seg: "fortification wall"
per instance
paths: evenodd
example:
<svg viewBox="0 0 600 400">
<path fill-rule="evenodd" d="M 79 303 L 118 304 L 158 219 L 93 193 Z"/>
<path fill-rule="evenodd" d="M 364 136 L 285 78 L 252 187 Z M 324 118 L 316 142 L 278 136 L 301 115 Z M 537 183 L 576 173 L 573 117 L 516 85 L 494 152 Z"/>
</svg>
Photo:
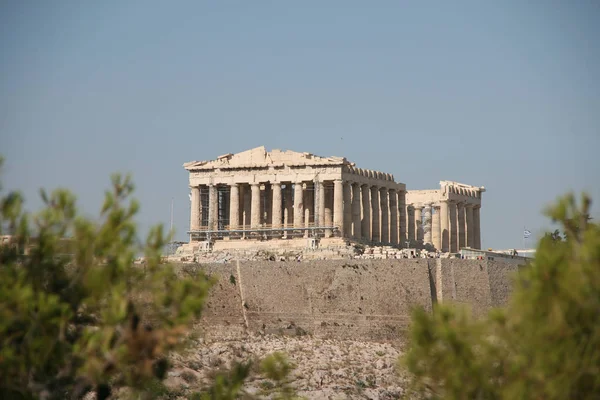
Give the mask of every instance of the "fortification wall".
<svg viewBox="0 0 600 400">
<path fill-rule="evenodd" d="M 465 305 L 471 309 L 474 315 L 482 316 L 491 308 L 505 304 L 509 296 L 511 288 L 510 284 L 512 271 L 516 270 L 516 265 L 486 260 L 434 259 L 435 267 L 429 268 L 434 276 L 432 278 L 434 302 L 450 302 Z"/>
<path fill-rule="evenodd" d="M 488 261 L 488 274 L 490 287 L 491 307 L 499 307 L 504 305 L 508 302 L 512 286 L 512 282 L 518 270 L 520 263 L 518 260 L 511 260 L 506 262 L 492 261 Z"/>
<path fill-rule="evenodd" d="M 239 338 L 247 332 L 298 334 L 309 333 L 318 337 L 348 338 L 368 340 L 398 339 L 408 326 L 412 307 L 420 306 L 429 311 L 439 302 L 454 302 L 468 305 L 475 315 L 482 315 L 492 307 L 506 304 L 510 291 L 510 275 L 518 268 L 513 264 L 484 260 L 438 259 L 390 259 L 386 260 L 317 260 L 309 262 L 242 261 L 223 264 L 201 265 L 205 272 L 218 276 L 217 284 L 213 288 L 200 326 L 207 339 Z"/>
</svg>

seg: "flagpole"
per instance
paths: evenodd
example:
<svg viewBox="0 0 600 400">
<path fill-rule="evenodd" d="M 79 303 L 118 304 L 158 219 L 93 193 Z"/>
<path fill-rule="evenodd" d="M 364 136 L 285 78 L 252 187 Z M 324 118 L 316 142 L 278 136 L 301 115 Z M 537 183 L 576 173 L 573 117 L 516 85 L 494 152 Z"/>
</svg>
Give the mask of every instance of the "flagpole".
<svg viewBox="0 0 600 400">
<path fill-rule="evenodd" d="M 173 228 L 173 216 L 174 202 L 174 198 L 172 198 L 171 202 L 170 225 L 170 232 L 172 232 Z"/>
<path fill-rule="evenodd" d="M 173 232 L 173 217 L 174 203 L 174 199 L 173 196 L 171 200 L 170 215 L 170 228 L 169 232 L 170 240 L 169 246 L 168 255 L 172 255 L 174 252 L 174 242 L 173 244 L 174 239 Z"/>
</svg>

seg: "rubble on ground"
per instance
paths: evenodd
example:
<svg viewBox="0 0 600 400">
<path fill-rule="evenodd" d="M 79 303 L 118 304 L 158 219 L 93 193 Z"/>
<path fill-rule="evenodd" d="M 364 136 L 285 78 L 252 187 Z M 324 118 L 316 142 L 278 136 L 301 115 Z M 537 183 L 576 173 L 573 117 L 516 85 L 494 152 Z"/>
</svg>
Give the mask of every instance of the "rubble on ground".
<svg viewBox="0 0 600 400">
<path fill-rule="evenodd" d="M 218 371 L 227 370 L 237 363 L 252 360 L 256 365 L 266 356 L 275 352 L 285 353 L 290 362 L 295 366 L 289 377 L 290 383 L 300 396 L 309 399 L 396 399 L 402 396 L 407 385 L 406 375 L 398 368 L 399 350 L 394 344 L 341 340 L 319 339 L 308 336 L 295 337 L 270 335 L 254 335 L 243 341 L 228 341 L 209 343 L 199 342 L 182 355 L 172 356 L 174 368 L 170 371 L 166 383 L 168 387 L 184 396 L 210 384 Z M 265 393 L 265 388 L 271 388 L 273 384 L 257 373 L 258 369 L 254 368 L 244 387 L 249 393 L 263 397 Z"/>
<path fill-rule="evenodd" d="M 313 249 L 280 249 L 274 248 L 269 250 L 259 249 L 250 249 L 198 251 L 191 251 L 189 246 L 180 246 L 174 254 L 167 257 L 167 261 L 181 263 L 225 263 L 237 260 L 256 261 L 299 261 L 349 259 L 390 259 L 423 258 L 444 258 L 444 254 L 413 248 L 399 248 L 391 246 L 363 245 L 359 243 L 343 242 L 345 244 Z"/>
</svg>

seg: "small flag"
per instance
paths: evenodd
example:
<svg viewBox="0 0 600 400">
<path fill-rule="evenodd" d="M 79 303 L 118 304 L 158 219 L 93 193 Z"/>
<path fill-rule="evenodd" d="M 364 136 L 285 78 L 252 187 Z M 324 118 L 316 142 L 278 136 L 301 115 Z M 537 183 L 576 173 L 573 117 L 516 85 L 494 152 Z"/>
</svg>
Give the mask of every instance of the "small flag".
<svg viewBox="0 0 600 400">
<path fill-rule="evenodd" d="M 530 237 L 531 235 L 531 231 L 530 231 L 526 229 L 527 230 L 524 230 L 523 236 L 525 239 Z"/>
<path fill-rule="evenodd" d="M 192 195 L 193 194 L 189 193 L 189 199 L 190 203 L 192 200 Z"/>
</svg>

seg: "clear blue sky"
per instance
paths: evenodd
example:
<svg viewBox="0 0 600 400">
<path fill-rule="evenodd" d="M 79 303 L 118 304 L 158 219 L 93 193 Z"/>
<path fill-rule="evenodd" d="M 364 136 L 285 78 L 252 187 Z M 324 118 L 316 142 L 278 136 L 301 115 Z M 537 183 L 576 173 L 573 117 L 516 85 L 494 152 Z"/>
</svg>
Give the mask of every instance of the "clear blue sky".
<svg viewBox="0 0 600 400">
<path fill-rule="evenodd" d="M 171 197 L 175 200 L 175 225 L 178 239 L 185 240 L 189 221 L 187 175 L 181 164 L 260 146 L 343 156 L 363 167 L 389 172 L 412 189 L 436 188 L 441 179 L 486 186 L 482 212 L 482 238 L 484 247 L 521 247 L 523 226 L 538 234 L 550 225 L 540 211 L 562 192 L 587 190 L 600 204 L 600 2 L 596 1 L 342 1 L 188 1 L 55 1 L 2 1 L 0 8 L 0 151 L 7 159 L 2 179 L 5 188 L 22 190 L 32 211 L 40 207 L 37 188 L 69 187 L 77 193 L 82 209 L 95 216 L 112 171 L 132 172 L 137 186 L 136 196 L 143 203 L 138 219 L 144 231 L 154 222 L 169 224 Z M 593 215 L 600 217 L 597 203 Z"/>
</svg>

